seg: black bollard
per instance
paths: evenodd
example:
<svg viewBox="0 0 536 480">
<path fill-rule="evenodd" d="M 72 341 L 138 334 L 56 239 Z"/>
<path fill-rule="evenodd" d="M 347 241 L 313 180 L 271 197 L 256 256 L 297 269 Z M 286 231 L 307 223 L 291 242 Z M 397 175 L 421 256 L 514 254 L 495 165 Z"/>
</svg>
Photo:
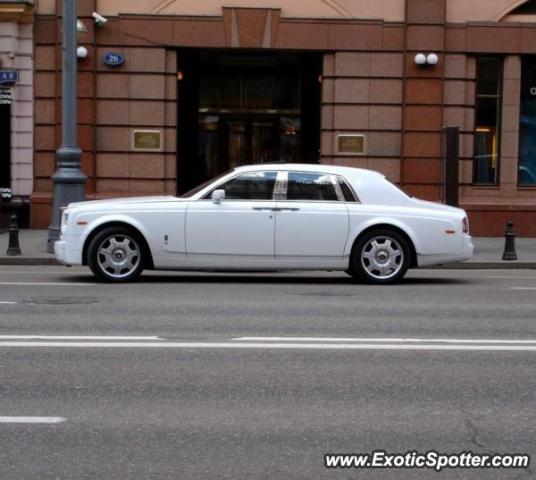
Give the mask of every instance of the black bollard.
<svg viewBox="0 0 536 480">
<path fill-rule="evenodd" d="M 21 251 L 19 243 L 19 230 L 17 214 L 13 212 L 10 218 L 10 222 L 8 230 L 9 232 L 9 242 L 7 251 L 7 255 L 12 256 L 21 255 Z"/>
<path fill-rule="evenodd" d="M 503 256 L 503 260 L 510 261 L 518 259 L 515 248 L 515 239 L 516 233 L 514 229 L 513 221 L 508 221 L 506 225 L 507 225 L 505 233 L 505 246 Z"/>
</svg>

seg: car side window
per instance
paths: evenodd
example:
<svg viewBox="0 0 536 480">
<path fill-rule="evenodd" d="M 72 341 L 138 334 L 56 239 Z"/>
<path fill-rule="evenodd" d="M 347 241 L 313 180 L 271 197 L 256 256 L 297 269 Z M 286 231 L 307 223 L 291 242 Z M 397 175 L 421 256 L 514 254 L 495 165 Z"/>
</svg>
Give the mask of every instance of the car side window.
<svg viewBox="0 0 536 480">
<path fill-rule="evenodd" d="M 215 188 L 225 190 L 225 199 L 238 200 L 272 200 L 273 196 L 273 192 L 277 176 L 277 172 L 273 171 L 262 171 L 258 172 L 247 172 L 240 174 L 221 185 Z M 211 192 L 204 198 L 210 198 L 213 192 Z"/>
<path fill-rule="evenodd" d="M 328 174 L 309 173 L 301 172 L 288 172 L 287 200 L 299 200 L 322 201 L 339 201 L 335 186 L 332 181 L 332 176 Z"/>
</svg>

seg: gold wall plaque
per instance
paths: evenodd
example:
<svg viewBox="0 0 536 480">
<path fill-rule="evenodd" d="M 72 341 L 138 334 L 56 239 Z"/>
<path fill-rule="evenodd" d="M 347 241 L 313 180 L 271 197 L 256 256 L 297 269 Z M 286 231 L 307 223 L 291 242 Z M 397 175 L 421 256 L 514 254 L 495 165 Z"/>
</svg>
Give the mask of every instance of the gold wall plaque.
<svg viewBox="0 0 536 480">
<path fill-rule="evenodd" d="M 362 134 L 338 134 L 336 138 L 336 145 L 337 153 L 340 154 L 361 155 L 365 153 L 365 136 Z"/>
<path fill-rule="evenodd" d="M 157 130 L 135 130 L 133 133 L 133 150 L 156 151 L 160 151 L 162 148 L 162 132 Z"/>
</svg>

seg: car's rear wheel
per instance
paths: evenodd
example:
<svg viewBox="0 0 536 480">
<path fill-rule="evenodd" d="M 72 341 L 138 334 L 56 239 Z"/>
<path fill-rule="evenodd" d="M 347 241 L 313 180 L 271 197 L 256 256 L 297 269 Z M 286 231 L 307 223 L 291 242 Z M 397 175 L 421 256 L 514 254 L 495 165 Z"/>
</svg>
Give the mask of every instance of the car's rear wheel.
<svg viewBox="0 0 536 480">
<path fill-rule="evenodd" d="M 93 274 L 100 280 L 108 282 L 125 282 L 132 281 L 138 278 L 143 270 L 144 261 L 142 243 L 137 235 L 129 229 L 122 227 L 109 227 L 98 233 L 91 241 L 88 248 L 88 265 Z"/>
<path fill-rule="evenodd" d="M 374 230 L 365 233 L 356 243 L 352 251 L 350 271 L 354 277 L 360 281 L 373 284 L 387 284 L 394 283 L 403 278 L 409 268 L 410 262 L 411 251 L 407 241 L 402 235 L 397 232 L 386 229 Z"/>
</svg>

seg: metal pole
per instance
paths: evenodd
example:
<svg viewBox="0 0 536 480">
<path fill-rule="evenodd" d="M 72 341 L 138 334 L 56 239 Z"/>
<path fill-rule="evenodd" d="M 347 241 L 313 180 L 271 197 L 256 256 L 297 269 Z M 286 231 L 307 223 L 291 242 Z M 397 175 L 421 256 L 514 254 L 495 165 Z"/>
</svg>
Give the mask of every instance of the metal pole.
<svg viewBox="0 0 536 480">
<path fill-rule="evenodd" d="M 54 243 L 60 236 L 61 208 L 72 202 L 85 200 L 85 183 L 87 178 L 81 170 L 81 151 L 77 144 L 77 57 L 76 53 L 77 45 L 77 0 L 62 0 L 62 9 L 63 39 L 62 94 L 62 146 L 56 151 L 57 165 L 57 170 L 52 177 L 54 185 L 54 193 L 52 207 L 52 217 L 47 244 L 47 252 L 54 253 Z"/>
<path fill-rule="evenodd" d="M 460 127 L 443 127 L 444 143 L 444 166 L 445 204 L 453 206 L 459 206 L 459 149 Z"/>
</svg>

